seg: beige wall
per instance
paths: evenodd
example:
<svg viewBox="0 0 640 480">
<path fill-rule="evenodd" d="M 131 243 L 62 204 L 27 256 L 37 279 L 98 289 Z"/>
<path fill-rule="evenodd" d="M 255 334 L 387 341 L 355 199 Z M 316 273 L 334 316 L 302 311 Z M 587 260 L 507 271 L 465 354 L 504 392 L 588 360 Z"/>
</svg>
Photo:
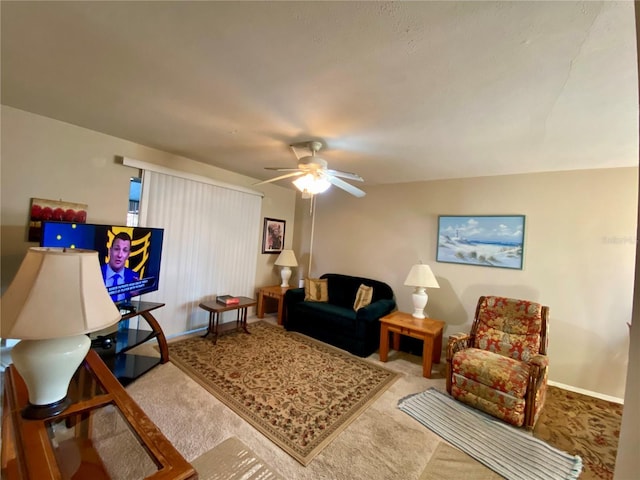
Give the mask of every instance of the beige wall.
<svg viewBox="0 0 640 480">
<path fill-rule="evenodd" d="M 366 187 L 367 196 L 359 200 L 334 189 L 327 194 L 317 197 L 312 269 L 313 277 L 328 272 L 354 274 L 384 280 L 394 289 L 399 309 L 411 312 L 411 288 L 402 285 L 411 265 L 420 261 L 430 264 L 440 284 L 441 289 L 429 289 L 428 314 L 447 322 L 445 335 L 468 330 L 478 297 L 484 294 L 505 295 L 538 301 L 550 307 L 550 379 L 554 382 L 616 398 L 624 397 L 629 341 L 627 322 L 631 321 L 638 189 L 638 168 L 611 169 L 478 178 Z M 526 216 L 523 271 L 435 262 L 438 214 L 469 215 L 494 214 L 522 214 Z M 298 200 L 296 251 L 303 260 L 302 274 L 306 276 L 311 222 L 308 200 Z"/>
<path fill-rule="evenodd" d="M 69 201 L 88 204 L 88 223 L 126 223 L 129 182 L 131 176 L 138 176 L 139 170 L 119 164 L 117 157 L 124 156 L 200 175 L 263 192 L 262 216 L 287 220 L 287 231 L 294 230 L 295 194 L 292 190 L 272 185 L 253 187 L 254 179 L 127 141 L 2 105 L 1 157 L 1 278 L 3 291 L 11 281 L 28 247 L 37 245 L 27 242 L 27 228 L 31 197 Z M 256 285 L 276 284 L 279 278 L 274 255 L 262 255 L 259 240 L 256 245 L 257 264 Z M 291 245 L 292 234 L 284 238 L 287 247 Z"/>
</svg>

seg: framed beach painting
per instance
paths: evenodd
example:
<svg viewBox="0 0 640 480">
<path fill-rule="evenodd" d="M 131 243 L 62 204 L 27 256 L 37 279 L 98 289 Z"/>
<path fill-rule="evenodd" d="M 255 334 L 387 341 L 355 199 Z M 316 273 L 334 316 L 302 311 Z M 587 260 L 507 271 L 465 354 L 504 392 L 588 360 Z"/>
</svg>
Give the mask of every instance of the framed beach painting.
<svg viewBox="0 0 640 480">
<path fill-rule="evenodd" d="M 440 215 L 438 219 L 438 239 L 436 260 L 440 262 L 513 269 L 523 269 L 523 258 L 525 215 L 506 215 L 450 216 Z"/>
</svg>

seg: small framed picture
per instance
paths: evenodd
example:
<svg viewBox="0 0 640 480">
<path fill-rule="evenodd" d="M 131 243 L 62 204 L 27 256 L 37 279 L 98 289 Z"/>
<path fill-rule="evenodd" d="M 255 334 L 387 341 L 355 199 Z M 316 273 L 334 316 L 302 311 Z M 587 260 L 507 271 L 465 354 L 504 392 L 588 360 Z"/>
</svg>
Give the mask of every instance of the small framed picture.
<svg viewBox="0 0 640 480">
<path fill-rule="evenodd" d="M 262 246 L 262 254 L 280 253 L 284 246 L 286 221 L 272 218 L 264 218 Z"/>
</svg>

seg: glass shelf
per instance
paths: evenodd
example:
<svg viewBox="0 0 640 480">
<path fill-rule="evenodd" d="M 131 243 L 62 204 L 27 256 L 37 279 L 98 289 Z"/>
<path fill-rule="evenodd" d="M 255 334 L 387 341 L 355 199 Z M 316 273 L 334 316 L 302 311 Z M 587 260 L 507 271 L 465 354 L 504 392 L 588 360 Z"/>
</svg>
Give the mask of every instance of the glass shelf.
<svg viewBox="0 0 640 480">
<path fill-rule="evenodd" d="M 103 348 L 100 342 L 93 347 L 124 387 L 157 365 L 168 361 L 168 348 L 166 340 L 161 328 L 151 311 L 162 307 L 164 303 L 134 301 L 130 303 L 133 310 L 122 315 L 120 322 L 124 322 L 139 315 L 149 324 L 151 330 L 131 328 L 120 328 L 112 334 L 111 343 L 108 348 Z M 160 353 L 160 357 L 153 357 L 128 353 L 128 351 L 153 339 L 157 340 Z M 120 323 L 120 327 L 127 326 L 123 323 Z"/>
<path fill-rule="evenodd" d="M 137 435 L 131 429 L 126 419 L 115 405 L 111 403 L 64 418 L 57 417 L 45 422 L 50 441 L 62 479 L 87 479 L 98 480 L 105 479 L 124 480 L 145 478 L 155 473 L 158 469 Z"/>
</svg>

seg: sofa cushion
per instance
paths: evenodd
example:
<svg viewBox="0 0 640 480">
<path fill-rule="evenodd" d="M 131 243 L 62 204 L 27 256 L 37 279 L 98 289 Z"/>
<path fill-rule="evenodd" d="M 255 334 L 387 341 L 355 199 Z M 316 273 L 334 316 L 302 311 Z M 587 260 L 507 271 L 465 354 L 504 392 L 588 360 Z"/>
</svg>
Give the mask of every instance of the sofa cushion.
<svg viewBox="0 0 640 480">
<path fill-rule="evenodd" d="M 485 350 L 473 348 L 468 348 L 455 353 L 452 359 L 452 367 L 454 376 L 463 379 L 470 379 L 478 385 L 485 385 L 488 389 L 504 393 L 510 397 L 523 399 L 527 390 L 530 366 L 526 362 L 521 362 L 505 356 Z M 480 395 L 479 391 L 473 393 Z"/>
<path fill-rule="evenodd" d="M 328 302 L 305 302 L 298 303 L 297 308 L 298 313 L 303 315 L 303 322 L 308 322 L 319 319 L 325 326 L 329 327 L 332 322 L 337 321 L 343 327 L 353 328 L 356 317 L 356 312 L 349 308 L 345 308 L 334 305 Z"/>
<path fill-rule="evenodd" d="M 373 293 L 373 287 L 361 284 L 357 291 L 356 296 L 353 307 L 355 311 L 370 304 L 372 299 Z"/>
<path fill-rule="evenodd" d="M 304 300 L 314 302 L 328 302 L 329 299 L 328 294 L 328 281 L 325 279 L 316 279 L 307 278 L 305 281 L 305 295 Z"/>
</svg>

